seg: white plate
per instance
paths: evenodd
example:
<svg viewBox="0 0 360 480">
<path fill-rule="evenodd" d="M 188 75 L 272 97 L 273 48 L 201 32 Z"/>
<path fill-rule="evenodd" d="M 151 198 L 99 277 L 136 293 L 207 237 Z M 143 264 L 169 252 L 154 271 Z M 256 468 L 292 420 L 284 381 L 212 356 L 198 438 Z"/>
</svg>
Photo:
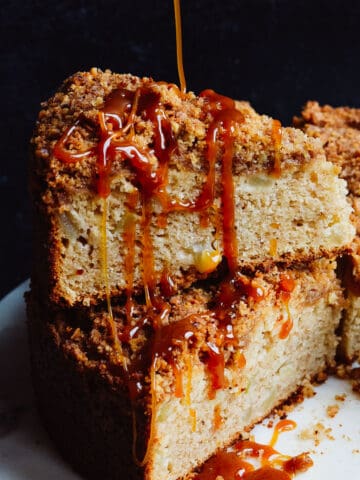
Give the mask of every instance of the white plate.
<svg viewBox="0 0 360 480">
<path fill-rule="evenodd" d="M 57 453 L 40 424 L 36 413 L 30 378 L 23 295 L 29 284 L 25 282 L 0 301 L 0 480 L 75 480 L 79 478 Z M 332 480 L 360 478 L 360 397 L 353 394 L 349 382 L 331 378 L 327 382 L 316 389 L 316 396 L 305 401 L 289 414 L 289 418 L 296 421 L 297 427 L 294 431 L 282 433 L 275 448 L 285 454 L 295 455 L 309 450 L 315 466 L 296 478 L 300 480 Z M 312 439 L 306 440 L 300 438 L 302 432 L 316 429 L 319 422 L 327 432 L 316 447 Z M 257 442 L 268 443 L 273 431 L 260 424 L 252 431 Z M 339 404 L 339 411 L 334 418 L 329 418 L 326 411 L 328 406 Z M 335 399 L 335 395 L 347 394 L 343 402 Z"/>
</svg>

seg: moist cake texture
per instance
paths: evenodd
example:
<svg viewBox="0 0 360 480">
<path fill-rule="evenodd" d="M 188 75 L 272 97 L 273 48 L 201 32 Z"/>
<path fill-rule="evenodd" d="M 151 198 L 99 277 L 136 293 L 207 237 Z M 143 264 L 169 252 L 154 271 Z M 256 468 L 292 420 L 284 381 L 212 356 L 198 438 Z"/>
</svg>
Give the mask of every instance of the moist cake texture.
<svg viewBox="0 0 360 480">
<path fill-rule="evenodd" d="M 36 256 L 44 260 L 33 269 L 36 282 L 52 301 L 64 305 L 93 304 L 105 297 L 107 288 L 111 295 L 122 295 L 130 286 L 125 274 L 129 262 L 134 263 L 131 275 L 132 289 L 140 293 L 146 283 L 158 284 L 165 271 L 177 287 L 189 287 L 193 281 L 216 273 L 221 258 L 231 256 L 234 267 L 243 269 L 268 268 L 272 265 L 305 262 L 346 250 L 355 232 L 349 222 L 350 208 L 345 198 L 346 184 L 338 178 L 338 168 L 327 162 L 320 144 L 296 129 L 282 128 L 271 118 L 258 115 L 246 103 L 236 103 L 207 90 L 199 98 L 191 93 L 183 94 L 174 86 L 126 75 L 94 71 L 77 74 L 66 81 L 58 93 L 43 105 L 33 142 L 33 158 L 31 168 L 31 186 L 35 207 Z M 105 248 L 107 252 L 105 276 L 102 266 Z M 233 208 L 232 218 L 222 213 Z M 231 246 L 228 235 L 234 229 Z M 150 266 L 143 268 L 144 257 Z"/>
<path fill-rule="evenodd" d="M 73 466 L 88 478 L 154 480 L 189 479 L 206 459 L 247 431 L 313 377 L 332 365 L 339 340 L 336 333 L 344 305 L 343 291 L 335 273 L 337 255 L 351 250 L 355 232 L 345 179 L 339 178 L 340 166 L 326 160 L 320 140 L 312 138 L 298 129 L 282 128 L 279 121 L 258 114 L 245 102 L 236 102 L 207 89 L 198 96 L 180 91 L 175 85 L 94 69 L 71 76 L 54 96 L 43 105 L 32 142 L 30 184 L 34 206 L 35 262 L 27 304 L 33 378 L 41 416 L 51 436 Z"/>
<path fill-rule="evenodd" d="M 168 299 L 173 308 L 168 323 L 157 332 L 144 326 L 136 336 L 129 340 L 124 304 L 112 305 L 118 333 L 123 340 L 123 353 L 130 372 L 114 360 L 112 338 L 107 332 L 106 311 L 92 308 L 79 312 L 52 311 L 32 294 L 28 302 L 34 383 L 40 402 L 42 419 L 61 450 L 87 478 L 143 478 L 161 480 L 174 480 L 185 477 L 189 472 L 199 466 L 216 451 L 250 430 L 253 424 L 259 421 L 314 376 L 333 364 L 338 339 L 335 334 L 343 305 L 342 291 L 334 272 L 335 262 L 323 260 L 303 269 L 282 271 L 274 268 L 270 274 L 258 274 L 251 282 L 264 293 L 260 298 L 245 294 L 233 310 L 232 327 L 237 341 L 228 343 L 220 355 L 217 349 L 221 324 L 211 313 L 209 306 L 217 293 L 215 288 L 194 288 Z M 138 434 L 137 460 L 141 465 L 146 451 L 145 472 L 134 464 L 132 413 L 136 412 Z M 141 359 L 150 342 L 153 354 L 146 367 Z M 132 385 L 130 399 L 127 383 Z M 289 283 L 294 282 L 289 293 Z"/>
<path fill-rule="evenodd" d="M 347 181 L 349 192 L 349 198 L 353 207 L 353 222 L 356 227 L 357 233 L 352 246 L 352 253 L 346 256 L 340 260 L 340 270 L 347 296 L 348 306 L 344 312 L 344 317 L 342 323 L 341 355 L 349 361 L 360 358 L 360 218 L 360 109 L 345 107 L 334 107 L 327 105 L 321 106 L 316 102 L 307 102 L 300 118 L 295 118 L 295 124 L 299 126 L 309 135 L 320 140 L 326 153 L 328 160 L 341 167 L 340 176 Z"/>
</svg>

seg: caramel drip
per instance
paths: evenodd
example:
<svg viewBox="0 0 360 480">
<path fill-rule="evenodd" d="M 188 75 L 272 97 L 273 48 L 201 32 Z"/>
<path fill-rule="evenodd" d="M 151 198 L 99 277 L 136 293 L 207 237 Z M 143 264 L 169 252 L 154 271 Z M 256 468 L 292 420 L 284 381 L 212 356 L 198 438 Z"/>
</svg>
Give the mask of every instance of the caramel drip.
<svg viewBox="0 0 360 480">
<path fill-rule="evenodd" d="M 278 438 L 280 433 L 287 431 L 291 431 L 295 429 L 297 425 L 295 421 L 288 419 L 283 419 L 278 422 L 275 426 L 272 437 L 270 441 L 270 446 L 273 447 L 276 445 Z"/>
<path fill-rule="evenodd" d="M 290 333 L 293 327 L 293 322 L 289 306 L 289 302 L 291 297 L 291 294 L 295 288 L 295 283 L 294 279 L 287 274 L 282 273 L 280 276 L 280 280 L 278 286 L 277 293 L 280 299 L 283 303 L 285 307 L 287 315 L 287 319 L 282 325 L 279 334 L 279 339 L 286 339 Z"/>
<path fill-rule="evenodd" d="M 184 394 L 183 387 L 183 379 L 182 370 L 181 370 L 176 362 L 173 362 L 171 365 L 172 367 L 175 380 L 175 386 L 174 391 L 175 397 L 179 398 L 183 398 Z"/>
<path fill-rule="evenodd" d="M 191 408 L 190 407 L 189 412 L 190 416 L 191 428 L 192 433 L 196 432 L 196 430 L 197 418 L 195 409 Z"/>
<path fill-rule="evenodd" d="M 281 175 L 281 153 L 280 148 L 281 150 L 282 135 L 281 124 L 279 120 L 274 119 L 272 122 L 272 129 L 271 134 L 273 142 L 274 148 L 274 160 L 271 173 L 274 177 L 279 178 Z"/>
<path fill-rule="evenodd" d="M 151 233 L 151 224 L 152 214 L 150 201 L 144 198 L 143 203 L 142 237 L 143 255 L 143 280 L 145 292 L 146 304 L 148 308 L 152 306 L 152 299 L 155 285 L 154 270 L 154 260 L 152 240 Z"/>
<path fill-rule="evenodd" d="M 61 161 L 66 164 L 70 164 L 75 163 L 89 157 L 95 153 L 95 149 L 90 149 L 74 153 L 69 147 L 71 147 L 70 140 L 76 130 L 79 126 L 79 120 L 75 124 L 66 129 L 64 133 L 56 143 L 54 147 L 53 152 L 54 156 Z"/>
<path fill-rule="evenodd" d="M 209 397 L 214 398 L 217 390 L 225 387 L 225 381 L 224 368 L 225 364 L 223 350 L 226 344 L 237 344 L 233 331 L 232 319 L 236 313 L 236 304 L 245 292 L 242 288 L 237 288 L 240 282 L 235 280 L 237 265 L 238 247 L 235 226 L 235 203 L 233 178 L 232 174 L 235 131 L 235 125 L 244 123 L 244 116 L 236 109 L 235 102 L 231 99 L 218 94 L 211 90 L 206 90 L 199 95 L 205 100 L 205 110 L 213 115 L 213 120 L 208 130 L 206 139 L 207 143 L 207 150 L 206 155 L 209 166 L 207 181 L 202 193 L 206 193 L 205 197 L 211 205 L 215 195 L 215 186 L 216 164 L 220 155 L 221 161 L 221 188 L 223 244 L 223 252 L 226 259 L 229 271 L 228 277 L 223 281 L 220 287 L 220 292 L 214 306 L 213 311 L 219 322 L 219 334 L 217 344 L 208 343 L 208 354 L 206 358 L 206 364 L 210 376 L 211 388 L 209 392 Z"/>
<path fill-rule="evenodd" d="M 185 403 L 188 407 L 189 406 L 191 405 L 191 401 L 192 381 L 192 364 L 191 359 L 189 355 L 188 356 L 187 354 L 186 359 L 187 377 L 185 395 Z"/>
<path fill-rule="evenodd" d="M 277 438 L 274 438 L 275 433 L 277 436 L 280 432 L 292 430 L 297 425 L 289 419 L 278 423 L 275 428 L 273 438 L 270 445 L 261 444 L 251 441 L 239 441 L 230 448 L 222 450 L 208 460 L 203 466 L 200 472 L 195 476 L 195 480 L 216 480 L 219 476 L 226 480 L 236 480 L 240 479 L 249 480 L 291 480 L 296 473 L 305 471 L 313 465 L 311 458 L 306 453 L 293 457 L 283 455 L 273 448 Z"/>
<path fill-rule="evenodd" d="M 176 287 L 175 283 L 168 270 L 166 268 L 162 273 L 160 281 L 160 290 L 162 294 L 165 298 L 168 298 L 176 294 Z"/>
<path fill-rule="evenodd" d="M 196 322 L 199 317 L 195 315 L 191 315 L 180 320 L 163 326 L 157 330 L 153 342 L 153 354 L 155 358 L 160 357 L 166 359 L 168 363 L 174 362 L 174 353 L 185 344 L 191 344 L 195 336 L 196 328 Z"/>
<path fill-rule="evenodd" d="M 178 73 L 181 91 L 184 93 L 186 92 L 186 82 L 184 73 L 183 62 L 183 55 L 182 38 L 181 17 L 180 0 L 174 0 L 175 25 L 176 31 L 176 43 L 177 63 Z"/>
<path fill-rule="evenodd" d="M 223 422 L 223 419 L 221 415 L 221 405 L 219 404 L 217 404 L 214 409 L 214 416 L 213 423 L 213 427 L 215 431 L 218 430 L 221 426 Z"/>
<path fill-rule="evenodd" d="M 151 352 L 142 352 L 143 358 L 140 362 L 140 367 L 143 372 L 150 363 L 150 369 L 151 417 L 149 431 L 150 431 L 145 453 L 143 459 L 140 461 L 137 453 L 137 434 L 135 410 L 133 406 L 133 455 L 136 462 L 140 467 L 146 464 L 152 444 L 154 440 L 154 415 L 156 411 L 156 373 L 159 367 L 159 361 L 164 358 L 172 368 L 174 373 L 175 383 L 175 395 L 181 399 L 184 395 L 182 384 L 182 371 L 174 356 L 174 351 L 183 345 L 184 341 L 191 343 L 191 340 L 194 335 L 195 323 L 196 317 L 190 316 L 182 320 L 160 327 L 156 328 L 151 346 Z M 133 382 L 130 386 L 133 393 L 132 398 L 134 402 L 141 395 L 143 387 L 142 383 L 135 386 Z M 152 325 L 156 324 L 161 325 L 164 317 L 168 312 L 163 305 L 163 311 L 156 314 L 158 318 L 154 321 L 152 317 Z M 196 411 L 190 408 L 189 414 L 193 432 L 196 428 Z M 133 366 L 134 373 L 138 371 L 139 366 Z M 191 388 L 191 367 L 190 365 L 189 375 Z M 186 386 L 186 397 L 190 395 Z"/>
<path fill-rule="evenodd" d="M 204 465 L 200 473 L 195 476 L 195 480 L 215 480 L 220 477 L 225 480 L 236 480 L 241 478 L 238 474 L 239 471 L 246 472 L 252 471 L 254 467 L 251 463 L 247 462 L 238 455 L 236 451 L 226 451 L 224 450 L 219 452 L 216 456 L 210 458 Z"/>
<path fill-rule="evenodd" d="M 238 341 L 233 330 L 233 320 L 238 314 L 238 305 L 241 300 L 246 301 L 250 300 L 256 303 L 261 301 L 264 297 L 264 293 L 261 287 L 253 280 L 241 274 L 235 274 L 235 276 L 230 275 L 221 283 L 219 292 L 213 303 L 212 310 L 215 317 L 218 321 L 218 336 L 216 345 L 208 343 L 208 356 L 204 359 L 210 375 L 211 387 L 209 394 L 210 398 L 214 398 L 217 390 L 226 387 L 224 371 L 224 347 L 228 345 L 237 345 Z M 245 357 L 240 353 L 239 360 L 241 365 L 245 366 L 246 362 Z"/>
<path fill-rule="evenodd" d="M 276 238 L 271 238 L 270 240 L 269 253 L 271 257 L 276 257 L 277 253 L 277 242 Z"/>
<path fill-rule="evenodd" d="M 134 213 L 133 213 L 139 201 L 139 194 L 137 190 L 128 195 L 128 202 L 127 204 L 128 212 L 125 220 L 123 237 L 124 245 L 126 245 L 127 249 L 124 262 L 124 268 L 126 287 L 126 309 L 127 325 L 131 325 L 132 316 L 133 316 L 134 303 L 132 297 L 134 276 L 135 260 L 136 230 L 137 221 Z"/>
<path fill-rule="evenodd" d="M 279 333 L 279 338 L 283 340 L 284 339 L 286 339 L 289 335 L 293 327 L 293 322 L 289 309 L 288 302 L 286 305 L 287 310 L 287 314 L 288 318 L 287 319 L 282 325 L 281 329 Z"/>
<path fill-rule="evenodd" d="M 216 391 L 224 388 L 226 384 L 224 371 L 225 363 L 224 355 L 222 345 L 219 347 L 213 343 L 207 342 L 208 351 L 208 355 L 205 361 L 210 378 L 210 383 L 211 387 L 209 391 L 209 399 L 215 399 Z"/>
<path fill-rule="evenodd" d="M 232 172 L 233 150 L 234 141 L 232 135 L 234 121 L 242 122 L 243 118 L 241 114 L 235 110 L 230 110 L 223 113 L 217 121 L 222 123 L 226 131 L 224 138 L 224 152 L 222 160 L 222 198 L 223 220 L 223 235 L 224 255 L 227 260 L 231 274 L 233 275 L 236 269 L 237 265 L 238 247 L 235 226 L 235 210 L 234 187 Z"/>
</svg>

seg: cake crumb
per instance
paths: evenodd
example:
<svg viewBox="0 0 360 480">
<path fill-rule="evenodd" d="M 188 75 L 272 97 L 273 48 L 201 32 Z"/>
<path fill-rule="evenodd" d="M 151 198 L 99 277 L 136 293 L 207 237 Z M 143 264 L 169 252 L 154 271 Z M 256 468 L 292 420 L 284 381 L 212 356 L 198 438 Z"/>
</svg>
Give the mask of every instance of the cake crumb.
<svg viewBox="0 0 360 480">
<path fill-rule="evenodd" d="M 300 432 L 299 437 L 304 440 L 312 440 L 317 447 L 320 443 L 322 441 L 326 438 L 330 440 L 335 440 L 335 438 L 331 435 L 332 429 L 330 428 L 325 428 L 325 427 L 322 423 L 318 422 L 318 423 L 314 425 L 314 426 Z"/>
<path fill-rule="evenodd" d="M 336 404 L 334 405 L 329 405 L 326 410 L 327 414 L 330 418 L 334 418 L 337 414 L 339 411 L 340 406 Z"/>
<path fill-rule="evenodd" d="M 347 396 L 344 392 L 343 394 L 341 394 L 335 395 L 335 400 L 339 401 L 344 402 Z"/>
<path fill-rule="evenodd" d="M 303 387 L 303 394 L 305 398 L 310 398 L 316 395 L 316 391 L 315 393 L 313 386 L 309 383 Z"/>
<path fill-rule="evenodd" d="M 321 384 L 325 382 L 327 380 L 328 376 L 327 372 L 319 372 L 321 373 L 317 374 L 314 380 L 315 384 Z"/>
<path fill-rule="evenodd" d="M 350 379 L 351 381 L 352 389 L 354 393 L 359 394 L 360 394 L 360 367 L 353 367 L 352 365 L 340 364 L 336 367 L 336 368 L 335 372 L 339 379 Z"/>
<path fill-rule="evenodd" d="M 352 452 L 354 454 L 359 454 L 360 452 L 360 450 L 358 449 L 353 449 Z"/>
</svg>

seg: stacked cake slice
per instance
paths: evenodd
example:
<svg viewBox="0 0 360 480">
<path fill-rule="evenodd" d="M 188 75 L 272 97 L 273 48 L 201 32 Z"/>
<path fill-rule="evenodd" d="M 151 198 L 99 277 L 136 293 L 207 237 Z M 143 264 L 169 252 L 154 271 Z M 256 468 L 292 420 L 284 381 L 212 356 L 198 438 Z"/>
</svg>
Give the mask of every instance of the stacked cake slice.
<svg viewBox="0 0 360 480">
<path fill-rule="evenodd" d="M 340 263 L 340 271 L 343 283 L 346 288 L 347 305 L 342 323 L 342 329 L 341 354 L 348 360 L 360 359 L 360 223 L 360 110 L 355 108 L 343 107 L 334 108 L 327 105 L 322 107 L 316 102 L 308 102 L 303 110 L 301 118 L 296 118 L 295 123 L 302 128 L 308 135 L 321 141 L 327 156 L 328 160 L 341 168 L 340 176 L 347 181 L 349 192 L 349 199 L 353 207 L 353 222 L 356 227 L 357 233 L 352 246 L 353 253 L 344 257 Z"/>
<path fill-rule="evenodd" d="M 35 262 L 28 302 L 29 326 L 34 381 L 42 417 L 52 437 L 72 464 L 89 478 L 145 478 L 149 480 L 174 480 L 188 476 L 215 452 L 245 432 L 298 389 L 333 362 L 337 344 L 336 331 L 344 304 L 342 291 L 335 274 L 336 256 L 349 250 L 355 231 L 351 221 L 345 181 L 338 178 L 339 168 L 326 160 L 321 144 L 297 129 L 282 128 L 278 121 L 257 114 L 246 103 L 236 102 L 208 90 L 197 96 L 179 91 L 175 85 L 95 70 L 73 75 L 43 107 L 34 137 L 30 180 L 34 206 Z"/>
</svg>

